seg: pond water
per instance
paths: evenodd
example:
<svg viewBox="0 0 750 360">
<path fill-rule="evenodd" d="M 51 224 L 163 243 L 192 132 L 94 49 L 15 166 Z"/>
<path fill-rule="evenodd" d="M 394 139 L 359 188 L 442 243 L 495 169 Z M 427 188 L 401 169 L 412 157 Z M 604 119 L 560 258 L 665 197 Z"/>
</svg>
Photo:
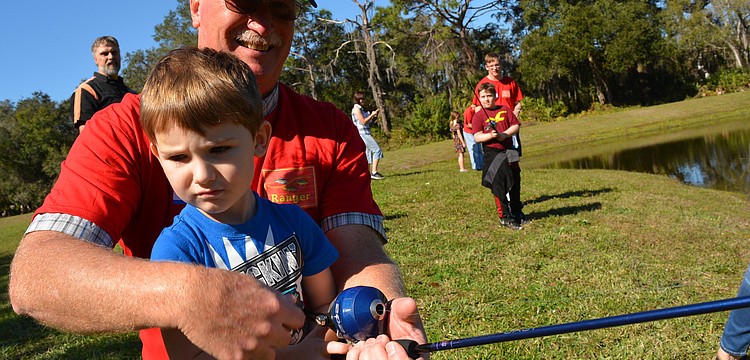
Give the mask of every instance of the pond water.
<svg viewBox="0 0 750 360">
<path fill-rule="evenodd" d="M 740 192 L 750 196 L 750 120 L 737 123 L 733 123 L 714 128 L 708 126 L 697 133 L 695 129 L 686 131 L 682 134 L 666 134 L 661 142 L 658 138 L 649 140 L 650 145 L 626 149 L 612 150 L 570 160 L 557 161 L 544 167 L 549 168 L 588 169 L 609 169 L 649 173 L 665 175 L 689 185 L 701 187 Z"/>
</svg>

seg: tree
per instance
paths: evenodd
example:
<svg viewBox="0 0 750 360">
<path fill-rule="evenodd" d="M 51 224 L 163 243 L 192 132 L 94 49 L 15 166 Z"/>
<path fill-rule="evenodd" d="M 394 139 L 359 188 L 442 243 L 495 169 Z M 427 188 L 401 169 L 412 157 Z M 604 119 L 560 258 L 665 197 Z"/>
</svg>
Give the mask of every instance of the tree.
<svg viewBox="0 0 750 360">
<path fill-rule="evenodd" d="M 399 120 L 403 126 L 404 119 L 408 119 L 420 94 L 433 94 L 444 91 L 444 87 L 455 63 L 455 56 L 450 56 L 449 60 L 443 57 L 444 41 L 435 34 L 441 30 L 435 27 L 428 16 L 419 15 L 407 18 L 402 17 L 399 9 L 393 6 L 378 9 L 372 21 L 377 24 L 378 36 L 383 39 L 387 39 L 389 46 L 392 50 L 393 58 L 384 68 L 387 81 L 382 84 L 386 93 L 384 97 L 390 116 L 394 121 L 393 126 Z"/>
<path fill-rule="evenodd" d="M 572 1 L 520 0 L 519 4 L 520 14 L 528 32 L 522 41 L 519 71 L 523 74 L 525 83 L 546 96 L 550 100 L 563 100 L 573 109 L 579 109 L 594 101 L 604 104 L 630 100 L 615 98 L 635 78 L 644 78 L 655 60 L 659 58 L 659 49 L 663 42 L 660 33 L 661 26 L 655 1 L 626 0 Z"/>
<path fill-rule="evenodd" d="M 153 37 L 159 46 L 144 50 L 140 49 L 125 55 L 127 66 L 123 71 L 123 76 L 127 81 L 131 89 L 140 92 L 145 82 L 148 75 L 155 65 L 157 61 L 167 54 L 170 50 L 181 47 L 188 46 L 197 46 L 197 31 L 192 26 L 192 20 L 188 1 L 180 1 L 176 9 L 169 12 L 164 18 L 164 22 L 154 27 L 155 33 Z"/>
<path fill-rule="evenodd" d="M 334 67 L 333 63 L 336 59 L 336 47 L 345 41 L 347 35 L 342 24 L 332 20 L 330 11 L 325 10 L 304 12 L 302 17 L 298 18 L 295 23 L 295 33 L 291 51 L 285 65 L 286 70 L 281 73 L 281 82 L 291 86 L 299 93 L 308 95 L 316 99 L 330 101 L 345 106 L 349 106 L 351 101 L 350 92 L 343 92 L 329 91 L 333 88 L 345 86 L 344 74 L 339 67 Z M 323 84 L 327 86 L 319 86 Z"/>
<path fill-rule="evenodd" d="M 381 87 L 382 80 L 380 74 L 380 70 L 378 66 L 378 58 L 376 54 L 376 46 L 381 44 L 387 46 L 387 43 L 377 41 L 377 38 L 371 30 L 370 20 L 368 15 L 368 11 L 375 2 L 368 0 L 361 3 L 356 0 L 352 0 L 357 4 L 361 11 L 361 23 L 358 24 L 361 36 L 364 43 L 365 52 L 367 60 L 368 79 L 368 83 L 372 92 L 375 103 L 377 107 L 380 111 L 378 120 L 384 133 L 389 134 L 391 127 L 383 99 L 383 91 Z"/>
<path fill-rule="evenodd" d="M 467 78 L 472 75 L 480 61 L 475 51 L 474 40 L 471 35 L 472 24 L 483 16 L 489 13 L 507 10 L 505 5 L 507 1 L 491 0 L 478 1 L 466 0 L 456 0 L 452 1 L 438 0 L 393 0 L 394 5 L 400 7 L 405 14 L 416 13 L 426 13 L 433 17 L 437 23 L 441 23 L 458 40 L 460 56 L 458 58 L 459 67 Z"/>
<path fill-rule="evenodd" d="M 59 174 L 60 164 L 65 157 L 77 133 L 68 119 L 69 105 L 67 101 L 59 105 L 51 100 L 47 94 L 36 92 L 29 98 L 20 100 L 15 106 L 8 101 L 0 103 L 0 168 L 4 174 L 0 183 L 0 211 L 6 214 L 15 214 L 28 211 L 40 205 Z"/>
<path fill-rule="evenodd" d="M 747 1 L 725 0 L 712 1 L 678 0 L 668 0 L 664 11 L 665 27 L 669 40 L 680 50 L 679 57 L 684 60 L 683 66 L 699 80 L 707 75 L 715 73 L 726 66 L 750 69 L 750 40 L 749 36 L 750 10 L 750 5 Z"/>
<path fill-rule="evenodd" d="M 706 16 L 711 29 L 715 31 L 720 39 L 731 54 L 730 58 L 734 60 L 733 63 L 736 68 L 745 68 L 750 69 L 750 3 L 746 0 L 713 0 L 710 6 L 706 6 Z"/>
<path fill-rule="evenodd" d="M 364 78 L 372 94 L 374 102 L 379 110 L 378 123 L 385 134 L 390 133 L 391 126 L 384 100 L 382 59 L 386 58 L 388 62 L 392 63 L 393 51 L 389 44 L 383 41 L 379 41 L 377 32 L 370 20 L 370 12 L 375 1 L 367 0 L 361 3 L 357 0 L 352 0 L 362 11 L 355 19 L 335 20 L 328 18 L 318 17 L 318 21 L 324 23 L 310 27 L 307 21 L 303 21 L 297 24 L 297 38 L 305 38 L 304 43 L 310 45 L 310 37 L 298 34 L 324 26 L 333 26 L 334 36 L 343 35 L 338 42 L 334 37 L 326 37 L 330 42 L 316 41 L 319 46 L 324 47 L 323 51 L 312 51 L 308 45 L 305 50 L 309 53 L 322 54 L 328 53 L 324 58 L 331 59 L 326 68 L 325 80 L 328 86 L 330 80 L 336 81 L 345 78 L 352 81 L 345 83 L 339 82 L 339 94 L 346 94 L 346 104 L 351 104 L 352 100 L 351 95 L 356 91 L 362 91 L 364 86 L 351 86 L 359 84 L 363 74 L 368 74 Z M 387 57 L 379 55 L 378 48 L 386 48 L 391 55 Z M 349 106 L 335 101 L 340 107 L 345 108 Z M 352 27 L 352 31 L 346 32 L 347 25 Z M 332 48 L 327 46 L 333 43 L 337 45 Z M 296 45 L 303 41 L 295 41 Z"/>
</svg>

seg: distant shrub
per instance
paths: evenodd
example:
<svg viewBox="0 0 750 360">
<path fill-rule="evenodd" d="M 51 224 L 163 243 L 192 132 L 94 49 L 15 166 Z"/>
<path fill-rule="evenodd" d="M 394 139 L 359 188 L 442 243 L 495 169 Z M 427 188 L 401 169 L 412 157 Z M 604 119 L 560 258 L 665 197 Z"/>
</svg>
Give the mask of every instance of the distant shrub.
<svg viewBox="0 0 750 360">
<path fill-rule="evenodd" d="M 537 98 L 525 97 L 522 101 L 522 111 L 521 118 L 523 121 L 542 122 L 551 122 L 569 115 L 569 111 L 566 105 L 561 101 L 557 101 L 552 103 L 548 103 L 542 98 Z"/>
<path fill-rule="evenodd" d="M 388 151 L 411 147 L 424 144 L 435 140 L 437 139 L 424 137 L 413 137 L 408 135 L 406 130 L 403 127 L 393 128 L 388 137 L 383 136 L 382 132 L 377 134 L 373 132 L 373 135 L 376 139 L 383 150 Z"/>
<path fill-rule="evenodd" d="M 438 139 L 448 138 L 449 132 L 449 119 L 451 108 L 446 96 L 444 95 L 438 95 L 422 99 L 418 99 L 411 114 L 411 118 L 404 124 L 404 129 L 409 137 L 421 138 Z"/>
<path fill-rule="evenodd" d="M 715 93 L 718 95 L 725 93 L 737 92 L 750 87 L 750 70 L 744 69 L 729 69 L 712 74 L 708 79 L 703 92 L 711 94 Z"/>
</svg>

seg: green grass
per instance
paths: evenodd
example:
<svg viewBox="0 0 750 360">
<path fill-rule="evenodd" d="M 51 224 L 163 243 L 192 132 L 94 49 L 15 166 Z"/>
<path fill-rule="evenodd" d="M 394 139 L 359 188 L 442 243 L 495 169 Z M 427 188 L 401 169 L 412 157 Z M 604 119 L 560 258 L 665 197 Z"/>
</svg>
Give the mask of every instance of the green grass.
<svg viewBox="0 0 750 360">
<path fill-rule="evenodd" d="M 611 171 L 547 170 L 524 170 L 522 197 L 533 223 L 520 233 L 499 228 L 490 191 L 478 187 L 479 173 L 460 174 L 451 166 L 436 163 L 401 179 L 395 173 L 375 185 L 376 195 L 388 218 L 389 252 L 402 267 L 409 293 L 417 298 L 431 341 L 486 334 L 732 297 L 750 258 L 745 248 L 750 229 L 746 216 L 748 203 L 744 195 L 692 188 L 660 176 Z M 496 358 L 616 358 L 620 359 L 655 358 L 709 358 L 716 345 L 726 313 L 705 316 L 480 347 L 436 354 L 435 359 Z"/>
<path fill-rule="evenodd" d="M 561 152 L 625 142 L 639 144 L 654 136 L 690 128 L 702 132 L 705 127 L 750 118 L 750 93 L 741 93 L 524 127 L 523 192 L 526 213 L 534 221 L 521 232 L 500 228 L 489 190 L 480 186 L 478 172 L 459 173 L 450 141 L 387 152 L 381 168 L 387 179 L 373 183 L 373 192 L 384 213 L 389 241 L 386 249 L 401 266 L 409 294 L 416 298 L 431 342 L 555 324 L 733 297 L 750 258 L 747 242 L 750 232 L 747 195 L 689 187 L 663 176 L 603 170 L 551 170 L 538 167 Z M 705 315 L 434 353 L 432 359 L 584 359 L 712 359 L 727 313 Z M 8 267 L 13 252 L 30 216 L 0 219 L 0 358 L 57 359 L 92 358 L 136 358 L 140 348 L 136 335 L 90 336 L 63 334 L 14 315 L 7 300 Z"/>
</svg>

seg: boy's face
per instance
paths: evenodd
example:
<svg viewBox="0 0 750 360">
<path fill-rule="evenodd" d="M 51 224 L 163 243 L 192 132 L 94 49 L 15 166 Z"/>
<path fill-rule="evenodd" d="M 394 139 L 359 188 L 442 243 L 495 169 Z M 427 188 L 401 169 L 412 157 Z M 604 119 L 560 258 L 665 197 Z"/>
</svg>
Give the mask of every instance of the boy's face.
<svg viewBox="0 0 750 360">
<path fill-rule="evenodd" d="M 174 191 L 183 201 L 196 207 L 212 219 L 225 223 L 240 223 L 246 221 L 254 208 L 254 198 L 251 191 L 254 171 L 254 156 L 264 156 L 270 137 L 270 124 L 265 120 L 254 137 L 247 128 L 229 121 L 206 129 L 206 136 L 176 127 L 168 131 L 156 134 L 155 142 L 151 144 L 151 150 L 158 159 Z"/>
<path fill-rule="evenodd" d="M 485 63 L 485 67 L 488 72 L 489 75 L 497 79 L 499 79 L 502 71 L 502 67 L 500 61 L 495 59 Z"/>
<path fill-rule="evenodd" d="M 482 106 L 483 107 L 489 109 L 493 109 L 495 106 L 495 94 L 487 90 L 481 90 L 479 93 L 479 99 Z"/>
</svg>

